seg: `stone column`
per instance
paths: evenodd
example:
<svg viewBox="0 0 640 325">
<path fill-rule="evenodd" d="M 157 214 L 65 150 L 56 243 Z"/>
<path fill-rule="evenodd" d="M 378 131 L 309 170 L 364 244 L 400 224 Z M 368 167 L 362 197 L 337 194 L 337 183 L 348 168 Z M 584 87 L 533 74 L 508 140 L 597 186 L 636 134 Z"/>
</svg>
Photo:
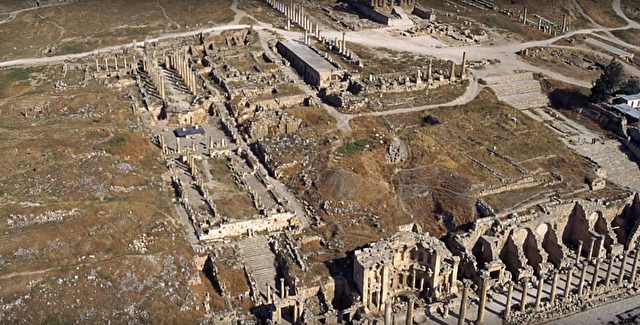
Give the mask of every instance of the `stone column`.
<svg viewBox="0 0 640 325">
<path fill-rule="evenodd" d="M 285 296 L 285 282 L 284 278 L 280 278 L 280 298 L 284 298 Z"/>
<path fill-rule="evenodd" d="M 638 248 L 636 248 L 634 256 L 634 261 L 632 266 L 630 282 L 633 283 L 634 283 L 637 272 L 639 260 L 640 258 L 640 249 Z"/>
<path fill-rule="evenodd" d="M 505 312 L 505 316 L 509 315 L 511 311 L 512 300 L 513 296 L 514 282 L 510 281 L 507 295 L 506 305 Z"/>
<path fill-rule="evenodd" d="M 559 272 L 555 271 L 553 277 L 551 286 L 550 299 L 550 304 L 552 304 L 552 306 L 555 302 L 557 287 L 557 283 L 559 278 Z"/>
<path fill-rule="evenodd" d="M 523 18 L 524 18 L 523 20 L 523 24 L 526 25 L 527 21 L 527 17 L 528 9 L 525 5 L 524 9 L 524 13 Z"/>
<path fill-rule="evenodd" d="M 269 284 L 268 283 L 266 284 L 267 290 L 266 295 L 267 299 L 267 303 L 271 303 L 271 288 Z"/>
<path fill-rule="evenodd" d="M 463 52 L 462 65 L 461 69 L 461 73 L 460 78 L 464 78 L 464 76 L 466 72 L 466 67 L 467 63 L 466 56 L 466 52 Z"/>
<path fill-rule="evenodd" d="M 393 325 L 392 314 L 392 306 L 390 301 L 386 301 L 388 302 L 385 302 L 384 319 L 384 324 L 387 325 Z"/>
<path fill-rule="evenodd" d="M 416 271 L 414 268 L 412 271 L 412 283 L 411 288 L 414 289 L 416 288 Z"/>
<path fill-rule="evenodd" d="M 450 81 L 455 81 L 455 63 L 456 62 L 452 61 L 450 63 Z"/>
<path fill-rule="evenodd" d="M 539 310 L 543 292 L 544 284 L 544 274 L 541 273 L 538 277 L 538 284 L 536 297 L 535 306 L 535 310 Z"/>
<path fill-rule="evenodd" d="M 609 258 L 607 271 L 605 281 L 605 288 L 608 289 L 609 287 L 612 273 L 614 264 L 614 256 L 610 256 Z"/>
<path fill-rule="evenodd" d="M 485 309 L 486 307 L 487 293 L 490 287 L 490 282 L 491 280 L 488 274 L 486 272 L 481 275 L 482 282 L 482 286 L 481 284 L 479 299 L 480 299 L 478 308 L 476 324 L 483 324 L 484 322 Z"/>
<path fill-rule="evenodd" d="M 626 262 L 627 252 L 623 252 L 621 259 L 620 272 L 619 270 L 618 278 L 617 282 L 618 286 L 622 285 L 624 279 L 625 271 L 625 266 Z"/>
<path fill-rule="evenodd" d="M 414 304 L 415 302 L 413 298 L 410 298 L 407 304 L 407 310 L 406 321 L 406 325 L 411 325 L 413 324 L 414 312 Z"/>
<path fill-rule="evenodd" d="M 95 60 L 96 68 L 96 72 L 99 72 L 100 70 L 99 65 L 97 57 Z"/>
<path fill-rule="evenodd" d="M 568 298 L 569 295 L 571 291 L 571 286 L 573 274 L 574 267 L 572 266 L 568 271 L 566 279 L 565 287 L 564 292 L 564 298 Z"/>
<path fill-rule="evenodd" d="M 582 266 L 580 278 L 578 288 L 578 295 L 581 296 L 583 295 L 584 290 L 584 286 L 586 274 L 588 263 L 584 262 Z"/>
<path fill-rule="evenodd" d="M 594 246 L 596 240 L 597 239 L 592 237 L 590 244 L 590 247 L 587 256 L 587 260 L 590 262 L 593 256 L 593 252 Z"/>
<path fill-rule="evenodd" d="M 344 31 L 342 34 L 342 41 L 341 50 L 341 54 L 344 54 L 346 51 L 346 34 Z"/>
<path fill-rule="evenodd" d="M 526 280 L 523 284 L 523 288 L 521 298 L 520 307 L 520 311 L 523 312 L 524 312 L 526 307 L 527 295 L 529 287 L 529 282 L 527 281 Z"/>
<path fill-rule="evenodd" d="M 389 291 L 390 278 L 390 274 L 389 267 L 386 265 L 383 266 L 382 275 L 381 287 L 380 291 L 381 293 L 380 302 L 384 301 L 387 299 Z"/>
<path fill-rule="evenodd" d="M 599 271 L 602 260 L 598 257 L 599 258 L 596 258 L 595 266 L 593 275 L 592 279 L 591 288 L 592 293 L 596 289 L 599 276 Z"/>
<path fill-rule="evenodd" d="M 274 323 L 279 324 L 281 321 L 281 307 L 280 309 L 277 305 L 275 308 L 276 308 L 273 318 Z"/>
<path fill-rule="evenodd" d="M 296 301 L 293 306 L 293 323 L 294 325 L 298 323 L 298 305 Z"/>
<path fill-rule="evenodd" d="M 450 281 L 450 286 L 451 288 L 455 288 L 457 281 L 457 275 L 459 266 L 460 258 L 461 257 L 454 256 L 453 259 L 453 264 Z"/>
<path fill-rule="evenodd" d="M 567 16 L 566 13 L 563 17 L 563 20 L 562 33 L 565 33 L 567 30 Z"/>
<path fill-rule="evenodd" d="M 580 262 L 581 258 L 581 254 L 583 243 L 582 241 L 579 241 L 579 244 L 576 255 L 576 265 Z"/>
<path fill-rule="evenodd" d="M 458 317 L 459 316 L 457 324 L 460 325 L 464 325 L 465 321 L 465 316 L 467 308 L 467 303 L 469 288 L 471 285 L 471 281 L 467 280 L 465 280 L 463 284 L 464 284 L 460 306 L 459 313 Z"/>
<path fill-rule="evenodd" d="M 433 59 L 431 59 L 429 60 L 428 73 L 428 81 L 431 82 L 432 80 L 432 71 L 433 63 Z"/>
</svg>

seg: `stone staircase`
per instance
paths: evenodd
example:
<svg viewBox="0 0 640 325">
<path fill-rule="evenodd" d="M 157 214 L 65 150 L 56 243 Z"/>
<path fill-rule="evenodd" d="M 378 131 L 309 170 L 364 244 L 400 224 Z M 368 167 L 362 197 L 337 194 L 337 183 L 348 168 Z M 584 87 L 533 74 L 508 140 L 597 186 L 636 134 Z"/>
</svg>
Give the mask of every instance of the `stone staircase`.
<svg viewBox="0 0 640 325">
<path fill-rule="evenodd" d="M 547 96 L 543 93 L 539 82 L 535 80 L 532 73 L 519 73 L 499 76 L 493 76 L 481 79 L 481 83 L 488 85 L 496 94 L 500 100 L 519 110 L 524 110 L 548 106 L 549 101 Z"/>
<path fill-rule="evenodd" d="M 246 265 L 250 274 L 255 281 L 258 289 L 262 294 L 266 296 L 267 290 L 267 284 L 274 288 L 275 288 L 275 279 L 277 275 L 277 271 L 275 266 L 276 258 L 273 252 L 271 251 L 267 236 L 258 236 L 245 239 L 239 243 L 240 248 L 245 258 Z"/>
<path fill-rule="evenodd" d="M 498 97 L 505 97 L 523 93 L 541 92 L 541 87 L 539 82 L 535 80 L 531 79 L 521 80 L 507 83 L 503 84 L 496 84 L 491 86 L 492 89 Z"/>
<path fill-rule="evenodd" d="M 588 157 L 599 165 L 606 169 L 608 175 L 607 179 L 615 183 L 629 188 L 635 191 L 640 191 L 640 169 L 637 163 L 632 160 L 629 156 L 631 154 L 626 154 L 623 147 L 619 141 L 615 140 L 606 140 L 593 143 L 587 142 L 580 145 L 577 145 L 572 148 L 582 155 Z"/>
<path fill-rule="evenodd" d="M 507 84 L 519 81 L 526 80 L 533 80 L 533 74 L 529 72 L 525 73 L 520 73 L 505 75 L 500 75 L 487 77 L 480 79 L 480 83 L 490 86 L 500 84 Z"/>
<path fill-rule="evenodd" d="M 545 94 L 532 92 L 533 93 L 525 93 L 517 94 L 505 97 L 499 97 L 500 100 L 519 110 L 525 110 L 533 108 L 545 107 L 549 105 L 549 99 Z"/>
</svg>

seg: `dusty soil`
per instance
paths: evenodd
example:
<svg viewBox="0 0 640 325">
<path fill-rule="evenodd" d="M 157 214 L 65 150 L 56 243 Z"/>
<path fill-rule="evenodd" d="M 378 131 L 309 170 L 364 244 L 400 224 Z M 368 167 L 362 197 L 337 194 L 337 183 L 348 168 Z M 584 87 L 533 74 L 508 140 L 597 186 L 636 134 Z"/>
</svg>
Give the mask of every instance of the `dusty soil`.
<svg viewBox="0 0 640 325">
<path fill-rule="evenodd" d="M 0 25 L 0 59 L 5 60 L 27 57 L 44 56 L 83 52 L 116 44 L 125 44 L 134 40 L 141 41 L 148 37 L 230 22 L 234 13 L 230 10 L 231 0 L 210 1 L 196 0 L 163 0 L 153 3 L 138 1 L 133 2 L 125 0 L 103 1 L 79 1 L 68 5 L 45 8 L 19 13 L 15 19 Z"/>
<path fill-rule="evenodd" d="M 592 0 L 576 0 L 580 5 L 583 9 L 586 14 L 590 17 L 597 23 L 605 27 L 613 28 L 625 26 L 626 22 L 622 18 L 617 15 L 613 9 L 610 1 Z"/>
<path fill-rule="evenodd" d="M 639 6 L 636 0 L 622 0 L 621 4 L 624 12 L 627 16 L 629 18 L 636 21 L 636 22 L 640 22 L 640 4 Z"/>
<path fill-rule="evenodd" d="M 5 140 L 0 143 L 0 170 L 0 231 L 2 239 L 0 254 L 0 318 L 7 322 L 52 323 L 157 322 L 191 323 L 202 316 L 203 295 L 198 294 L 206 284 L 200 281 L 192 250 L 188 245 L 171 203 L 173 193 L 162 178 L 165 168 L 159 157 L 159 151 L 151 144 L 129 109 L 130 104 L 125 94 L 132 89 L 106 88 L 91 81 L 83 88 L 55 92 L 53 85 L 60 77 L 61 65 L 37 68 L 0 70 L 0 81 L 3 97 L 0 101 L 0 133 Z"/>
<path fill-rule="evenodd" d="M 575 49 L 539 48 L 530 48 L 527 56 L 521 55 L 520 58 L 526 62 L 549 70 L 554 71 L 583 80 L 595 81 L 601 75 L 601 70 L 593 67 L 593 63 L 597 62 L 604 63 L 610 61 L 603 57 L 595 55 L 589 52 Z"/>
</svg>

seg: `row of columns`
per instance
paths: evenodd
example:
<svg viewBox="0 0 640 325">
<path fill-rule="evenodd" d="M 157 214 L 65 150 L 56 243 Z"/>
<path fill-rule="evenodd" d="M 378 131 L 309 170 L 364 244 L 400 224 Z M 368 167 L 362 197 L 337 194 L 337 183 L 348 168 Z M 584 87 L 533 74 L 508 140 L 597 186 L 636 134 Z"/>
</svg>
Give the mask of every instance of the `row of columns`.
<svg viewBox="0 0 640 325">
<path fill-rule="evenodd" d="M 563 15 L 563 20 L 562 24 L 561 33 L 566 33 L 568 29 L 568 17 L 565 13 L 565 15 Z M 523 19 L 522 23 L 527 26 L 527 21 L 528 9 L 526 6 L 524 8 Z M 538 29 L 540 30 L 544 30 L 543 25 L 543 19 L 540 17 L 538 21 Z M 547 25 L 547 30 L 550 34 L 551 32 L 551 27 Z"/>
<path fill-rule="evenodd" d="M 188 60 L 184 55 L 175 54 L 167 57 L 167 62 L 170 67 L 175 70 L 185 83 L 192 94 L 196 95 L 196 83 L 197 77 L 195 73 L 191 68 L 189 64 Z"/>
<path fill-rule="evenodd" d="M 134 56 L 133 60 L 134 61 L 130 64 L 127 63 L 127 59 L 125 56 L 123 59 L 123 63 L 122 68 L 128 73 L 132 73 L 135 69 L 135 64 L 136 60 Z M 117 56 L 114 56 L 113 60 L 113 64 L 114 70 L 116 72 L 120 71 L 120 67 Z M 104 58 L 104 71 L 106 72 L 110 72 L 109 58 Z M 100 72 L 102 71 L 98 57 L 97 59 L 96 57 L 95 62 L 96 72 Z"/>
<path fill-rule="evenodd" d="M 487 294 L 491 287 L 491 280 L 487 272 L 481 274 L 481 286 L 479 290 L 479 303 L 476 324 L 483 324 L 484 322 L 487 299 Z M 463 282 L 463 288 L 458 319 L 458 325 L 463 325 L 465 322 L 468 300 L 469 290 L 472 282 L 465 279 Z M 545 274 L 540 274 L 537 279 L 537 289 L 534 307 L 535 311 L 540 311 L 544 291 L 545 279 Z M 585 261 L 581 263 L 579 282 L 576 293 L 580 296 L 586 295 L 585 284 L 589 262 Z M 596 258 L 594 262 L 594 271 L 591 277 L 591 285 L 589 289 L 590 293 L 596 291 L 600 277 L 600 267 L 602 263 L 602 258 Z M 636 249 L 633 255 L 633 262 L 631 271 L 629 273 L 629 282 L 635 285 L 640 259 L 640 249 Z M 560 272 L 554 272 L 550 282 L 551 290 L 549 296 L 549 303 L 553 305 L 556 302 L 558 283 L 560 276 Z M 520 298 L 519 312 L 526 312 L 528 292 L 531 285 L 529 281 L 522 282 L 522 290 Z M 565 299 L 569 297 L 572 291 L 572 283 L 575 267 L 569 268 L 565 278 L 565 284 L 563 296 Z M 505 312 L 505 316 L 511 313 L 515 283 L 509 281 L 507 292 Z M 626 274 L 627 254 L 625 253 L 621 258 L 620 269 L 618 273 L 617 284 L 619 287 L 623 284 Z M 615 256 L 609 258 L 606 275 L 604 281 L 604 288 L 609 290 L 615 261 Z"/>
<path fill-rule="evenodd" d="M 143 68 L 148 74 L 151 80 L 155 86 L 161 99 L 164 100 L 166 99 L 165 92 L 165 88 L 164 79 L 162 76 L 160 69 L 156 63 L 155 60 L 151 60 L 146 57 L 143 61 Z"/>
<path fill-rule="evenodd" d="M 311 21 L 309 17 L 305 14 L 304 7 L 293 2 L 287 5 L 282 2 L 274 0 L 267 0 L 267 3 L 287 17 L 287 24 L 286 29 L 290 31 L 292 22 L 301 27 L 305 31 L 304 43 L 309 45 L 311 36 L 315 36 L 318 41 L 322 41 L 319 24 Z"/>
<path fill-rule="evenodd" d="M 581 296 L 588 294 L 585 285 L 589 262 L 585 261 L 581 263 L 581 265 L 577 294 Z M 591 279 L 591 285 L 588 290 L 593 292 L 597 289 L 600 278 L 600 268 L 603 261 L 602 258 L 596 258 L 594 262 L 594 270 Z M 638 267 L 640 260 L 640 249 L 636 249 L 634 253 L 632 268 L 629 274 L 629 282 L 633 284 L 636 282 Z M 572 291 L 572 281 L 576 266 L 572 266 L 568 271 L 565 278 L 565 284 L 563 296 L 565 299 L 569 297 Z M 622 286 L 627 272 L 626 267 L 628 254 L 623 254 L 621 257 L 620 269 L 617 276 L 617 285 Z M 558 282 L 560 276 L 560 272 L 554 272 L 552 279 L 549 300 L 550 304 L 554 304 L 556 301 Z M 538 311 L 540 308 L 545 280 L 544 273 L 538 277 L 538 284 L 536 298 L 534 308 Z M 609 289 L 613 272 L 615 257 L 613 256 L 609 258 L 603 288 Z M 522 293 L 520 303 L 520 311 L 524 313 L 526 306 L 529 287 L 529 281 L 522 283 Z M 505 315 L 508 315 L 511 311 L 514 283 L 510 282 L 507 294 Z M 480 306 L 484 306 L 482 300 Z"/>
<path fill-rule="evenodd" d="M 459 77 L 463 79 L 466 73 L 467 60 L 466 56 L 466 52 L 463 52 L 463 56 L 461 65 L 461 69 Z M 456 80 L 456 65 L 454 61 L 450 61 L 450 67 L 449 78 L 452 82 Z M 429 79 L 431 79 L 432 60 L 431 62 L 430 60 L 429 69 Z"/>
</svg>

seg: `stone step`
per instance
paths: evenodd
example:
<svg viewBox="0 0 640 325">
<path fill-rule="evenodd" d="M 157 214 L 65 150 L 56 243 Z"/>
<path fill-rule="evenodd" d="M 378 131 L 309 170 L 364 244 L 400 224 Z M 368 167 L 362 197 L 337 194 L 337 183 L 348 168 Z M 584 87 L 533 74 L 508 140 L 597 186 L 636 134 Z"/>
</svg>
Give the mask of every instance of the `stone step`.
<svg viewBox="0 0 640 325">
<path fill-rule="evenodd" d="M 500 98 L 500 100 L 519 110 L 535 108 L 548 106 L 549 100 L 547 96 L 542 93 L 538 92 L 528 93 L 518 94 L 510 96 Z"/>
<path fill-rule="evenodd" d="M 528 79 L 530 80 L 522 80 L 509 83 L 505 84 L 498 84 L 490 86 L 490 87 L 499 98 L 515 95 L 515 94 L 537 92 L 541 92 L 541 87 L 539 81 Z"/>
<path fill-rule="evenodd" d="M 510 83 L 518 81 L 526 80 L 530 80 L 534 79 L 533 77 L 533 73 L 529 72 L 524 73 L 519 73 L 507 75 L 493 76 L 487 77 L 480 79 L 480 83 L 487 85 L 503 84 Z"/>
<path fill-rule="evenodd" d="M 244 256 L 248 271 L 256 282 L 259 291 L 266 295 L 268 285 L 275 287 L 275 278 L 277 275 L 277 271 L 275 266 L 276 260 L 275 256 L 270 248 L 268 238 L 265 236 L 257 236 L 255 237 L 247 238 L 239 243 L 239 245 Z"/>
</svg>

